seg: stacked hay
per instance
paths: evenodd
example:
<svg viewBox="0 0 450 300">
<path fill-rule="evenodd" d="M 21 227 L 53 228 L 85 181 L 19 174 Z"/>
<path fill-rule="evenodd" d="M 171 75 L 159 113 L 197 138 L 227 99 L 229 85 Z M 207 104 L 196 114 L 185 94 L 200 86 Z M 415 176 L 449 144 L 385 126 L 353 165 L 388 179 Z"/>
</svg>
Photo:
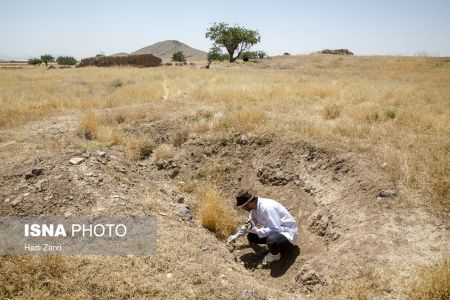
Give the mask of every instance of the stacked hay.
<svg viewBox="0 0 450 300">
<path fill-rule="evenodd" d="M 324 49 L 326 50 L 319 51 L 319 54 L 324 54 L 341 55 L 355 55 L 352 52 L 347 49 L 337 49 L 333 50 L 329 49 Z"/>
<path fill-rule="evenodd" d="M 161 59 L 151 54 L 142 54 L 140 55 L 116 56 L 101 56 L 82 59 L 78 67 L 94 66 L 101 67 L 120 66 L 124 66 L 128 65 L 140 67 L 155 67 L 161 65 Z"/>
</svg>

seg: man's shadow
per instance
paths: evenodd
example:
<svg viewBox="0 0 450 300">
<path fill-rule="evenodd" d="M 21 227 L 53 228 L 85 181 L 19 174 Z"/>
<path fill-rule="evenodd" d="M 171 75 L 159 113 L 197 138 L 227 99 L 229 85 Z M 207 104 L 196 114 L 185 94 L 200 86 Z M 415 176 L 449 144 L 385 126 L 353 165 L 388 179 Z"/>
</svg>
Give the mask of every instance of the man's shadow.
<svg viewBox="0 0 450 300">
<path fill-rule="evenodd" d="M 296 245 L 289 244 L 289 245 L 285 247 L 280 250 L 281 256 L 280 260 L 272 263 L 265 267 L 271 269 L 270 276 L 273 277 L 279 277 L 285 274 L 290 267 L 292 266 L 296 259 L 300 254 L 300 248 Z M 245 268 L 252 270 L 256 269 L 261 263 L 264 257 L 269 251 L 263 249 L 257 248 L 254 253 L 248 253 L 241 255 L 240 259 L 244 264 Z"/>
</svg>

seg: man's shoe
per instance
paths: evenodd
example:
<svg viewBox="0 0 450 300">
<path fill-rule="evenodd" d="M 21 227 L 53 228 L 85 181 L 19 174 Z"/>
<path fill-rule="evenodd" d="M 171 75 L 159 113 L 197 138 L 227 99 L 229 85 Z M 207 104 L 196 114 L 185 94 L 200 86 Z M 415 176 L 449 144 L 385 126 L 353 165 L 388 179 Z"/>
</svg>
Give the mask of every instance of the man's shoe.
<svg viewBox="0 0 450 300">
<path fill-rule="evenodd" d="M 280 253 L 273 255 L 275 254 L 268 253 L 264 258 L 262 264 L 263 265 L 267 265 L 275 261 L 276 261 L 280 260 L 281 256 L 281 254 Z"/>
</svg>

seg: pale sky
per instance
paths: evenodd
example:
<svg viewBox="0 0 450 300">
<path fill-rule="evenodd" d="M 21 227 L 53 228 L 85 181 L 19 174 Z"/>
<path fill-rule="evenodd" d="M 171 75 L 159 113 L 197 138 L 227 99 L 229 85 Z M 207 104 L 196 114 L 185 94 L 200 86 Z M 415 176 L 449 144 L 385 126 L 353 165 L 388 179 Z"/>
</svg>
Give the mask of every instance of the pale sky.
<svg viewBox="0 0 450 300">
<path fill-rule="evenodd" d="M 213 43 L 205 37 L 206 29 L 215 22 L 225 22 L 256 30 L 261 34 L 261 43 L 254 46 L 252 50 L 262 50 L 271 55 L 278 55 L 287 52 L 294 54 L 306 54 L 327 48 L 346 48 L 358 55 L 415 55 L 450 56 L 450 0 L 371 0 L 323 0 L 319 1 L 287 0 L 233 0 L 217 1 L 185 0 L 159 1 L 129 0 L 125 1 L 111 0 L 77 0 L 0 0 L 0 58 L 27 58 L 47 53 L 57 56 L 62 55 L 74 56 L 78 59 L 102 53 L 130 52 L 163 40 L 178 40 L 193 47 L 207 52 Z"/>
</svg>

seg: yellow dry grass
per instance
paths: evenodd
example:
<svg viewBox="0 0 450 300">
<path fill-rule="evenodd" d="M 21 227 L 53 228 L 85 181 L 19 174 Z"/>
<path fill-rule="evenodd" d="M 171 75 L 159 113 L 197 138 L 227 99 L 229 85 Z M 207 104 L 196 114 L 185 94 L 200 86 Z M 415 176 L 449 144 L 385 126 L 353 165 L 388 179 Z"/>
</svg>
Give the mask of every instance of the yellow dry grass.
<svg viewBox="0 0 450 300">
<path fill-rule="evenodd" d="M 145 103 L 155 105 L 152 115 L 163 118 L 167 112 L 158 109 L 165 100 L 177 100 L 178 106 L 171 109 L 179 114 L 198 110 L 199 114 L 190 119 L 193 134 L 222 134 L 228 132 L 252 132 L 256 134 L 272 133 L 311 140 L 332 148 L 337 147 L 365 155 L 387 169 L 399 184 L 420 191 L 425 203 L 431 203 L 438 209 L 448 210 L 450 206 L 449 181 L 450 125 L 450 61 L 446 58 L 412 57 L 344 57 L 311 55 L 275 58 L 259 64 L 233 65 L 222 63 L 208 70 L 194 66 L 139 69 L 131 68 L 86 68 L 63 70 L 50 70 L 32 68 L 15 70 L 0 70 L 0 126 L 4 128 L 16 127 L 33 121 L 59 114 L 78 112 L 85 113 L 96 109 L 113 108 L 115 124 L 137 122 L 148 113 L 134 107 Z M 95 124 L 86 119 L 86 125 L 95 131 Z M 172 141 L 176 147 L 184 138 L 181 136 Z M 112 138 L 118 144 L 120 139 Z"/>
<path fill-rule="evenodd" d="M 198 205 L 198 212 L 202 226 L 212 232 L 215 233 L 218 238 L 224 239 L 231 235 L 236 230 L 237 214 L 229 204 L 220 196 L 218 191 L 212 185 L 205 184 L 197 189 Z"/>
</svg>

